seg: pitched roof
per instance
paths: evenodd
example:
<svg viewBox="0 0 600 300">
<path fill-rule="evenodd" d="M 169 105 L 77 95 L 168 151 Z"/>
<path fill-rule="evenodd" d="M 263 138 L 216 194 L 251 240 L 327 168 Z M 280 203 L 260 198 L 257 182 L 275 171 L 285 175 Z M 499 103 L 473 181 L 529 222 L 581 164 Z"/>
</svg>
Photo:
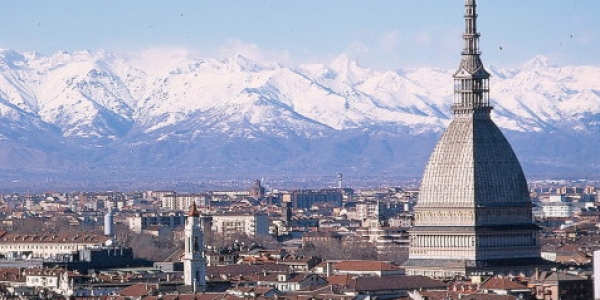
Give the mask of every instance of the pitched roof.
<svg viewBox="0 0 600 300">
<path fill-rule="evenodd" d="M 419 293 L 424 296 L 425 296 L 430 300 L 443 300 L 448 299 L 475 300 L 517 300 L 518 298 L 514 296 L 505 295 L 487 294 L 466 294 L 458 292 L 450 291 L 420 291 Z"/>
<path fill-rule="evenodd" d="M 386 262 L 381 261 L 361 260 L 348 260 L 344 261 L 341 261 L 335 264 L 334 263 L 334 268 L 339 271 L 389 271 L 400 270 L 401 268 Z"/>
<path fill-rule="evenodd" d="M 0 235 L 0 243 L 33 243 L 31 242 L 40 243 L 81 243 L 96 244 L 103 243 L 109 238 L 103 235 L 95 233 L 87 232 L 69 233 L 71 232 L 62 232 L 54 234 L 46 233 L 7 233 L 3 235 Z"/>
<path fill-rule="evenodd" d="M 393 275 L 395 276 L 371 277 L 356 277 L 351 284 L 351 288 L 357 291 L 367 291 L 390 290 L 417 290 L 422 289 L 445 288 L 447 286 L 444 282 L 423 276 L 415 276 Z"/>
<path fill-rule="evenodd" d="M 180 248 L 176 250 L 163 261 L 166 262 L 178 262 L 182 261 L 182 257 L 183 257 L 185 252 L 183 248 Z"/>
<path fill-rule="evenodd" d="M 148 295 L 152 290 L 156 291 L 157 289 L 157 285 L 155 284 L 140 283 L 136 283 L 119 291 L 118 294 L 122 296 L 137 297 Z"/>
<path fill-rule="evenodd" d="M 148 296 L 143 298 L 143 300 L 161 299 L 164 300 L 209 300 L 224 299 L 225 294 L 221 293 L 205 293 L 201 294 L 196 294 L 198 295 L 190 294 L 183 294 L 177 295 L 173 294 L 169 294 L 162 296 L 155 296 L 158 298 L 154 298 L 154 296 Z"/>
<path fill-rule="evenodd" d="M 286 273 L 290 270 L 289 266 L 285 265 L 275 264 L 241 264 L 237 265 L 213 266 L 208 266 L 206 269 L 207 276 L 212 277 L 218 277 L 222 275 L 233 276 L 241 275 L 262 274 L 266 272 L 271 273 Z"/>
<path fill-rule="evenodd" d="M 347 286 L 351 281 L 351 280 L 355 277 L 347 274 L 343 274 L 345 275 L 334 275 L 327 277 L 327 280 L 329 284 L 334 285 Z"/>
<path fill-rule="evenodd" d="M 25 282 L 26 278 L 24 278 L 26 277 L 21 275 L 21 269 L 19 268 L 7 267 L 9 268 L 0 268 L 0 282 L 4 282 L 8 281 L 15 282 Z"/>
<path fill-rule="evenodd" d="M 527 290 L 528 288 L 524 285 L 520 283 L 514 281 L 507 278 L 491 277 L 483 283 L 480 287 L 480 289 L 499 290 Z"/>
</svg>

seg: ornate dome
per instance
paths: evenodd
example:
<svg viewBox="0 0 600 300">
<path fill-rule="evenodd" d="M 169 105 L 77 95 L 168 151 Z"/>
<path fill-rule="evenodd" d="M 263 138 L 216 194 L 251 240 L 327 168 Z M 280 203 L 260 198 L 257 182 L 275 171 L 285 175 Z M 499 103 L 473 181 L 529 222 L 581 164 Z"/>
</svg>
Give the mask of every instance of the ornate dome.
<svg viewBox="0 0 600 300">
<path fill-rule="evenodd" d="M 526 180 L 519 162 L 509 143 L 490 117 L 492 106 L 489 100 L 489 74 L 481 63 L 476 22 L 477 17 L 475 0 L 465 0 L 465 26 L 463 58 L 459 69 L 454 75 L 454 103 L 452 107 L 454 118 L 436 146 L 426 166 L 415 211 L 415 225 L 410 231 L 409 260 L 404 264 L 407 274 L 435 276 L 474 275 L 502 273 L 518 274 L 533 270 L 532 265 L 541 266 L 540 251 L 537 241 L 538 227 L 533 224 L 532 211 Z"/>
<path fill-rule="evenodd" d="M 418 207 L 483 207 L 530 206 L 531 202 L 529 197 L 526 180 L 519 162 L 510 145 L 502 133 L 489 117 L 474 118 L 470 117 L 456 117 L 449 126 L 436 146 L 427 164 L 421 186 Z"/>
</svg>

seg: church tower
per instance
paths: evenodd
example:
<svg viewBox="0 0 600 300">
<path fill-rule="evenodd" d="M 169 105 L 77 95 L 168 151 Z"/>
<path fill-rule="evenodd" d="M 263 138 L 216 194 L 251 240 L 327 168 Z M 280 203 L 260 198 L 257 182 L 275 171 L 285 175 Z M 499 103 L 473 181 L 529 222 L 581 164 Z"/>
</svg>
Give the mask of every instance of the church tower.
<svg viewBox="0 0 600 300">
<path fill-rule="evenodd" d="M 192 286 L 195 292 L 198 287 L 202 291 L 204 291 L 206 284 L 205 278 L 206 272 L 206 266 L 204 254 L 204 238 L 199 216 L 195 202 L 193 202 L 187 217 L 184 231 L 185 235 L 184 267 L 184 284 L 187 286 Z"/>
<path fill-rule="evenodd" d="M 454 118 L 436 146 L 426 166 L 415 211 L 415 225 L 410 232 L 409 260 L 404 265 L 407 275 L 420 275 L 442 277 L 457 275 L 483 275 L 532 272 L 536 264 L 545 265 L 540 258 L 540 249 L 538 243 L 538 227 L 534 225 L 532 217 L 532 206 L 525 177 L 520 164 L 509 143 L 490 117 L 492 107 L 489 97 L 489 74 L 484 68 L 480 55 L 477 25 L 476 0 L 465 0 L 465 18 L 464 47 L 460 64 L 454 75 L 454 101 L 452 107 Z"/>
</svg>

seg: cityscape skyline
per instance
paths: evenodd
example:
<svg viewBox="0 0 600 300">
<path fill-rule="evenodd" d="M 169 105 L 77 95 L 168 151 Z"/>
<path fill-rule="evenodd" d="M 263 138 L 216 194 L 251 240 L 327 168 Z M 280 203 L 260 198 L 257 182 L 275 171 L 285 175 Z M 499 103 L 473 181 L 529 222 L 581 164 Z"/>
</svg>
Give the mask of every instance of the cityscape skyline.
<svg viewBox="0 0 600 300">
<path fill-rule="evenodd" d="M 0 1 L 3 9 L 0 13 L 0 47 L 28 51 L 37 51 L 49 55 L 62 50 L 69 52 L 104 49 L 117 52 L 135 52 L 150 48 L 163 48 L 184 49 L 198 56 L 227 57 L 240 53 L 255 59 L 265 59 L 289 64 L 325 62 L 342 53 L 357 60 L 364 66 L 382 70 L 412 67 L 431 67 L 450 68 L 454 67 L 451 57 L 462 48 L 460 42 L 452 38 L 463 30 L 456 3 L 461 1 L 385 1 L 376 6 L 355 1 L 350 3 L 338 1 L 304 1 L 300 3 L 279 3 L 274 1 L 248 2 L 227 2 L 183 1 L 168 4 L 158 1 L 113 1 L 90 3 L 61 0 L 52 2 L 20 1 Z M 510 0 L 506 1 L 484 1 L 480 13 L 487 17 L 480 26 L 488 42 L 482 48 L 487 63 L 504 67 L 512 67 L 522 64 L 537 55 L 544 55 L 563 65 L 600 65 L 600 61 L 596 54 L 600 46 L 600 27 L 594 13 L 600 9 L 600 2 L 589 0 L 570 2 L 554 0 L 539 3 Z M 434 8 L 422 13 L 424 7 Z"/>
<path fill-rule="evenodd" d="M 74 0 L 57 0 L 56 4 L 40 4 L 25 15 L 0 13 L 0 20 L 11 18 L 40 28 L 20 41 L 39 38 L 41 47 L 105 44 L 104 50 L 57 52 L 48 56 L 16 49 L 3 49 L 0 29 L 0 299 L 203 299 L 324 300 L 347 299 L 476 300 L 600 300 L 600 180 L 537 180 L 526 173 L 597 178 L 600 123 L 600 67 L 586 65 L 559 67 L 554 63 L 598 62 L 585 52 L 596 50 L 595 26 L 586 32 L 592 13 L 571 13 L 592 2 L 538 4 L 507 1 L 488 6 L 486 0 L 376 2 L 388 6 L 384 14 L 364 3 L 335 1 L 291 3 L 181 2 L 163 7 L 158 0 L 84 3 Z M 323 59 L 351 41 L 329 66 L 318 63 L 293 67 L 287 64 Z M 365 66 L 391 68 L 402 63 L 433 65 L 382 72 Z M 519 68 L 510 69 L 510 64 L 537 51 L 545 51 Z M 543 44 L 562 36 L 570 40 L 561 51 Z M 513 36 L 505 42 L 500 35 L 479 39 L 494 27 Z M 489 28 L 478 24 L 492 14 L 505 20 Z M 555 8 L 566 18 L 551 24 L 544 23 Z M 411 34 L 387 26 L 390 15 Z M 48 29 L 38 16 L 52 16 Z M 453 15 L 463 22 L 459 27 L 446 18 Z M 230 56 L 226 58 L 200 58 L 196 55 Z M 577 18 L 576 26 L 558 28 Z M 3 3 L 15 10 L 23 4 Z M 480 57 L 490 51 L 493 58 Z"/>
</svg>

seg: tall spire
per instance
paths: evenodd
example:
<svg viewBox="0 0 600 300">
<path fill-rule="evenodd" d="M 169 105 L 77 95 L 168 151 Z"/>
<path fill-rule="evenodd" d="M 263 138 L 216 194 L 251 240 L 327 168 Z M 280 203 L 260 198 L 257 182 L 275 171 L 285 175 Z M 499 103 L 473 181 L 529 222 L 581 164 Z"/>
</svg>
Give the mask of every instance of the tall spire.
<svg viewBox="0 0 600 300">
<path fill-rule="evenodd" d="M 477 31 L 477 19 L 476 6 L 475 0 L 466 0 L 465 9 L 465 32 L 463 36 L 465 44 L 463 55 L 479 55 L 479 39 L 480 35 Z"/>
<path fill-rule="evenodd" d="M 192 201 L 192 205 L 190 207 L 190 211 L 189 209 L 188 216 L 191 217 L 198 217 L 200 215 L 197 209 L 197 207 L 195 201 Z"/>
<path fill-rule="evenodd" d="M 203 291 L 206 284 L 205 278 L 206 272 L 206 261 L 204 253 L 204 236 L 201 224 L 199 221 L 199 213 L 194 200 L 190 208 L 184 230 L 185 239 L 184 246 L 184 254 L 183 258 L 184 268 L 184 283 L 188 286 L 193 286 L 194 292 L 198 286 Z"/>
<path fill-rule="evenodd" d="M 533 223 L 531 203 L 526 180 L 520 164 L 511 146 L 490 116 L 492 107 L 489 101 L 489 74 L 484 68 L 480 58 L 476 6 L 475 0 L 465 0 L 465 31 L 463 35 L 464 45 L 460 67 L 454 75 L 454 103 L 452 107 L 454 117 L 433 151 L 426 166 L 419 190 L 419 198 L 414 209 L 414 225 L 410 231 L 409 259 L 403 264 L 407 275 L 420 275 L 440 277 L 493 275 L 500 274 L 528 274 L 536 265 L 545 270 L 549 265 L 541 259 L 537 238 L 539 228 Z"/>
<path fill-rule="evenodd" d="M 467 114 L 477 116 L 488 116 L 492 107 L 489 101 L 489 79 L 490 75 L 484 68 L 480 57 L 479 42 L 480 35 L 477 30 L 477 14 L 476 10 L 477 6 L 475 0 L 465 0 L 465 33 L 463 34 L 464 44 L 464 48 L 462 52 L 462 58 L 458 71 L 454 74 L 455 84 L 455 91 L 454 104 L 452 108 L 456 115 Z"/>
</svg>

